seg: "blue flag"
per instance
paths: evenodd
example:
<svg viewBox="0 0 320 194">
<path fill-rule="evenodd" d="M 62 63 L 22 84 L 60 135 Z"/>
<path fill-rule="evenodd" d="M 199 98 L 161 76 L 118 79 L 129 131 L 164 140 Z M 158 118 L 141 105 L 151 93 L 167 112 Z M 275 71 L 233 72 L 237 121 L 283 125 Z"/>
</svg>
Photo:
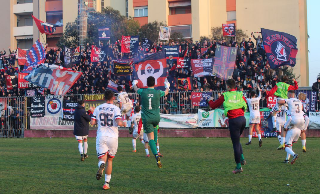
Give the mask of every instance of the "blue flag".
<svg viewBox="0 0 320 194">
<path fill-rule="evenodd" d="M 282 32 L 275 31 L 261 28 L 261 30 L 263 41 L 264 48 L 269 62 L 270 66 L 271 69 L 275 69 L 281 66 L 286 65 L 295 66 L 296 62 L 296 56 L 298 51 L 297 46 L 297 40 L 295 36 Z"/>
</svg>

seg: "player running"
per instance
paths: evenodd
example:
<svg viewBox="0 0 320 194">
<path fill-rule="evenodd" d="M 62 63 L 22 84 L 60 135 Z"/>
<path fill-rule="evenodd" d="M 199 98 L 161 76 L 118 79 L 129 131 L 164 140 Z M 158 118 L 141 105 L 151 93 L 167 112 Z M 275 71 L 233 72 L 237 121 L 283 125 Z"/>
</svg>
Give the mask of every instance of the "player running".
<svg viewBox="0 0 320 194">
<path fill-rule="evenodd" d="M 132 116 L 131 121 L 131 126 L 133 129 L 133 137 L 132 142 L 133 148 L 133 152 L 136 152 L 136 139 L 138 139 L 139 138 L 141 143 L 144 145 L 146 153 L 146 157 L 150 157 L 149 153 L 148 144 L 145 143 L 144 140 L 143 126 L 139 127 L 139 122 L 143 122 L 141 120 L 141 115 L 140 108 L 141 107 L 137 106 L 135 108 L 135 114 Z"/>
<path fill-rule="evenodd" d="M 131 111 L 133 107 L 133 103 L 132 102 L 128 96 L 129 95 L 125 92 L 124 92 L 122 87 L 120 86 L 118 86 L 117 89 L 119 92 L 117 99 L 119 103 L 119 106 L 121 110 L 121 114 L 126 116 L 127 121 L 128 121 L 131 115 Z"/>
<path fill-rule="evenodd" d="M 223 93 L 223 95 L 214 102 L 212 97 L 208 99 L 209 106 L 213 109 L 217 108 L 223 105 L 225 114 L 229 119 L 229 128 L 231 139 L 233 144 L 235 163 L 236 161 L 236 167 L 233 172 L 235 174 L 243 172 L 241 165 L 245 165 L 246 163 L 243 153 L 242 147 L 240 141 L 240 137 L 246 125 L 246 120 L 244 116 L 244 111 L 246 110 L 247 104 L 242 92 L 236 90 L 236 85 L 234 79 L 230 79 L 226 81 L 228 91 Z"/>
<path fill-rule="evenodd" d="M 118 147 L 118 126 L 122 127 L 126 127 L 126 123 L 122 121 L 121 116 L 120 110 L 117 106 L 113 105 L 114 94 L 111 90 L 106 90 L 104 95 L 105 97 L 106 103 L 104 103 L 95 108 L 91 122 L 91 125 L 98 124 L 97 134 L 96 139 L 96 145 L 97 155 L 99 160 L 98 165 L 99 168 L 96 175 L 96 179 L 98 180 L 102 177 L 104 169 L 105 171 L 105 184 L 103 185 L 103 189 L 106 190 L 110 188 L 109 184 L 111 179 L 112 167 L 112 161 L 116 154 Z M 106 170 L 105 168 L 105 164 L 107 161 Z"/>
<path fill-rule="evenodd" d="M 287 98 L 288 91 L 297 90 L 298 88 L 298 84 L 297 82 L 293 77 L 292 81 L 294 82 L 294 86 L 287 84 L 288 80 L 287 76 L 283 76 L 281 82 L 279 82 L 268 92 L 267 93 L 267 97 L 270 96 L 274 95 L 277 96 L 277 102 L 275 106 L 273 107 L 272 112 L 273 116 L 272 114 L 273 128 L 275 132 L 276 128 L 276 115 L 279 110 L 281 110 L 281 105 L 279 105 L 278 101 L 283 99 L 287 99 L 288 97 Z"/>
<path fill-rule="evenodd" d="M 304 114 L 302 104 L 300 100 L 295 97 L 295 92 L 293 91 L 289 91 L 288 94 L 289 99 L 279 101 L 279 104 L 283 104 L 284 102 L 288 104 L 288 109 L 287 114 L 288 118 L 284 126 L 284 130 L 288 131 L 287 132 L 285 142 L 285 151 L 287 152 L 287 156 L 285 162 L 288 163 L 291 154 L 293 157 L 291 164 L 294 164 L 297 159 L 300 156 L 292 151 L 292 143 L 298 140 L 301 133 L 301 130 L 303 130 L 306 128 L 304 118 Z"/>
<path fill-rule="evenodd" d="M 263 146 L 262 145 L 261 133 L 259 129 L 260 121 L 260 111 L 259 104 L 261 97 L 261 90 L 258 85 L 259 95 L 257 98 L 255 91 L 252 91 L 250 95 L 251 95 L 251 99 L 247 98 L 246 100 L 249 108 L 250 114 L 249 133 L 249 139 L 248 143 L 245 144 L 250 146 L 251 142 L 253 129 L 254 127 L 257 134 L 258 134 L 259 142 L 259 147 Z"/>
<path fill-rule="evenodd" d="M 286 131 L 282 129 L 284 129 L 284 124 L 286 123 L 286 119 L 287 105 L 283 105 L 285 106 L 281 106 L 280 110 L 277 112 L 276 117 L 276 132 L 277 132 L 280 145 L 278 145 L 280 146 L 276 149 L 279 150 L 285 149 L 285 143 Z"/>
<path fill-rule="evenodd" d="M 147 84 L 148 88 L 146 89 L 139 89 L 136 84 L 139 81 L 135 80 L 133 82 L 133 87 L 137 92 L 140 96 L 141 100 L 141 104 L 142 110 L 141 115 L 143 123 L 144 132 L 147 133 L 147 134 L 149 141 L 150 148 L 155 157 L 157 162 L 157 166 L 162 169 L 162 163 L 161 165 L 160 157 L 158 154 L 156 144 L 158 137 L 158 132 L 156 128 L 160 121 L 160 98 L 167 95 L 169 91 L 170 83 L 166 81 L 165 84 L 166 89 L 165 92 L 164 92 L 160 90 L 154 89 L 155 83 L 155 78 L 151 76 L 150 75 L 147 79 Z"/>
</svg>

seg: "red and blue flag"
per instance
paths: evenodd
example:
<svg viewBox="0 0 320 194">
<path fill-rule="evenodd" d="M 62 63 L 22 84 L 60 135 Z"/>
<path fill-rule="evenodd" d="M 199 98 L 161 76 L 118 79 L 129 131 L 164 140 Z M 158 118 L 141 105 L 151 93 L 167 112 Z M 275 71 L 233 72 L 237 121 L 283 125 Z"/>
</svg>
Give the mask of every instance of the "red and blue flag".
<svg viewBox="0 0 320 194">
<path fill-rule="evenodd" d="M 52 35 L 55 31 L 56 29 L 54 25 L 52 24 L 47 23 L 42 21 L 38 19 L 32 15 L 33 18 L 38 28 L 40 33 L 45 34 Z"/>
<path fill-rule="evenodd" d="M 43 46 L 40 42 L 41 41 L 37 40 L 30 50 L 27 51 L 26 59 L 27 61 L 26 65 L 24 67 L 24 72 L 28 72 L 32 71 L 33 68 L 44 62 L 45 58 L 45 50 Z"/>
<path fill-rule="evenodd" d="M 148 56 L 141 60 L 135 63 L 134 67 L 133 76 L 135 80 L 139 80 L 137 86 L 140 88 L 147 88 L 147 78 L 152 75 L 155 79 L 155 87 L 162 87 L 166 84 L 164 84 L 166 78 L 168 77 L 168 73 L 166 63 L 165 52 L 161 51 L 163 52 L 158 52 Z"/>
<path fill-rule="evenodd" d="M 296 56 L 298 51 L 297 46 L 297 40 L 295 36 L 282 32 L 275 31 L 261 28 L 261 30 L 263 41 L 264 48 L 269 62 L 270 66 L 271 69 L 275 69 L 281 66 L 287 65 L 294 66 L 295 66 L 296 62 Z"/>
</svg>

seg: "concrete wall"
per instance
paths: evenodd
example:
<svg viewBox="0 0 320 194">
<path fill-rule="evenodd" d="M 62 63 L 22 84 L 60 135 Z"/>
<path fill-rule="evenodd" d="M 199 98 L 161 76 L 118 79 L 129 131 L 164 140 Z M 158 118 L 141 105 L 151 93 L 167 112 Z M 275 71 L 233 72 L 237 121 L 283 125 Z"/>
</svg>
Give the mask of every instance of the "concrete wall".
<svg viewBox="0 0 320 194">
<path fill-rule="evenodd" d="M 64 29 L 65 31 L 66 24 L 72 22 L 74 22 L 78 15 L 78 0 L 63 0 L 63 23 Z"/>
<path fill-rule="evenodd" d="M 166 24 L 168 23 L 168 19 L 169 11 L 168 1 L 166 0 L 148 0 L 148 23 L 156 21 L 165 23 Z"/>
<path fill-rule="evenodd" d="M 211 29 L 213 27 L 221 27 L 222 25 L 222 24 L 226 23 L 227 19 L 226 4 L 226 0 L 220 1 L 222 0 L 210 0 L 211 5 L 210 6 L 210 10 L 211 16 L 210 14 L 211 22 L 210 20 L 211 25 Z"/>
<path fill-rule="evenodd" d="M 297 43 L 299 51 L 297 57 L 297 63 L 294 69 L 296 76 L 301 75 L 298 80 L 300 86 L 308 86 L 309 74 L 307 71 L 307 59 L 306 52 L 307 48 L 306 29 L 306 6 L 303 7 L 305 0 L 268 0 L 267 4 L 265 0 L 236 0 L 237 8 L 236 12 L 237 16 L 237 28 L 242 30 L 250 36 L 251 32 L 255 32 L 260 31 L 261 28 L 271 29 L 273 30 L 285 32 L 294 35 L 297 39 Z"/>
<path fill-rule="evenodd" d="M 126 6 L 125 2 L 127 1 L 123 0 L 111 0 L 110 5 L 112 7 L 117 10 L 119 10 L 121 15 L 125 16 L 126 14 Z"/>
<path fill-rule="evenodd" d="M 46 21 L 45 3 L 46 0 L 39 0 L 39 8 L 38 13 L 39 11 L 39 16 L 38 18 L 43 21 Z M 38 34 L 39 34 L 39 39 L 41 43 L 46 43 L 46 35 L 44 34 L 40 34 L 40 32 L 38 32 L 39 30 L 37 29 Z M 34 39 L 35 42 L 38 39 Z M 65 0 L 62 2 L 67 1 Z M 67 0 L 70 1 L 72 0 Z"/>
<path fill-rule="evenodd" d="M 199 41 L 201 36 L 210 36 L 211 26 L 210 27 L 211 21 L 211 16 L 210 18 L 211 13 L 210 6 L 211 5 L 210 0 L 193 0 L 191 1 L 192 25 L 192 36 L 194 41 Z"/>
<path fill-rule="evenodd" d="M 6 0 L 6 1 L 1 2 L 0 15 L 1 20 L 0 21 L 1 28 L 0 29 L 0 33 L 2 37 L 0 43 L 0 49 L 2 52 L 4 48 L 8 53 L 8 49 L 10 46 L 10 40 L 11 32 L 10 28 L 11 26 L 9 20 L 10 22 L 10 1 Z"/>
</svg>

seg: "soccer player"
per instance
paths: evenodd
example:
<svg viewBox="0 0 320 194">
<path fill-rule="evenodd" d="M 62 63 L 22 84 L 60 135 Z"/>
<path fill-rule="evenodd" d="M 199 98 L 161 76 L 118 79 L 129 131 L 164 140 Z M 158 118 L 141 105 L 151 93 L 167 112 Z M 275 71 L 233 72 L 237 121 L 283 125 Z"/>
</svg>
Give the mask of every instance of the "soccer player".
<svg viewBox="0 0 320 194">
<path fill-rule="evenodd" d="M 139 138 L 141 143 L 145 146 L 146 155 L 148 158 L 148 156 L 150 157 L 148 148 L 148 144 L 146 145 L 144 141 L 143 130 L 143 126 L 139 127 L 139 123 L 141 119 L 140 107 L 138 106 L 136 106 L 135 109 L 135 113 L 131 118 L 131 125 L 133 129 L 133 137 L 132 142 L 133 148 L 133 152 L 136 152 L 136 139 L 138 139 Z"/>
<path fill-rule="evenodd" d="M 117 99 L 119 103 L 119 106 L 121 110 L 121 114 L 126 116 L 127 121 L 129 121 L 129 119 L 131 115 L 131 111 L 133 107 L 133 103 L 132 102 L 128 96 L 129 95 L 125 92 L 124 92 L 122 87 L 120 86 L 118 86 L 117 89 L 119 92 Z"/>
<path fill-rule="evenodd" d="M 155 83 L 155 78 L 151 76 L 150 75 L 147 79 L 147 84 L 148 88 L 146 89 L 138 89 L 137 85 L 136 85 L 138 81 L 136 80 L 133 81 L 133 87 L 137 92 L 140 96 L 141 100 L 142 113 L 141 113 L 143 124 L 144 132 L 147 133 L 148 138 L 149 142 L 150 148 L 155 157 L 157 162 L 157 166 L 162 169 L 162 163 L 161 165 L 160 157 L 158 154 L 156 144 L 158 137 L 158 132 L 156 128 L 160 121 L 160 98 L 167 95 L 169 92 L 170 83 L 167 80 L 165 83 L 166 90 L 164 92 L 160 90 L 154 89 Z"/>
<path fill-rule="evenodd" d="M 233 172 L 235 174 L 243 172 L 241 165 L 245 165 L 246 163 L 243 153 L 242 147 L 240 141 L 240 137 L 246 125 L 246 120 L 244 116 L 244 111 L 246 110 L 247 104 L 242 92 L 236 90 L 236 85 L 234 79 L 230 79 L 226 81 L 228 91 L 223 93 L 215 102 L 212 97 L 208 99 L 209 106 L 213 109 L 217 108 L 223 105 L 225 114 L 229 119 L 229 128 L 231 139 L 233 144 L 235 163 L 236 161 L 236 167 Z"/>
<path fill-rule="evenodd" d="M 96 141 L 96 145 L 97 155 L 99 160 L 98 165 L 99 168 L 96 175 L 96 179 L 98 180 L 102 177 L 104 169 L 105 171 L 105 184 L 103 185 L 103 189 L 106 190 L 110 188 L 109 184 L 111 179 L 112 167 L 113 158 L 115 157 L 118 147 L 118 126 L 122 127 L 126 127 L 126 122 L 122 122 L 120 110 L 117 106 L 113 105 L 114 94 L 111 90 L 106 90 L 104 95 L 106 102 L 98 106 L 94 111 L 93 116 L 91 121 L 91 125 L 98 124 L 97 134 Z M 105 170 L 105 164 L 107 162 L 107 166 Z"/>
<path fill-rule="evenodd" d="M 253 129 L 254 127 L 257 134 L 258 134 L 259 142 L 259 147 L 263 146 L 262 145 L 261 133 L 259 129 L 260 121 L 260 111 L 259 104 L 261 97 L 261 90 L 258 85 L 259 94 L 257 98 L 256 95 L 255 91 L 253 91 L 250 93 L 251 99 L 247 98 L 246 100 L 249 108 L 250 114 L 249 133 L 249 139 L 248 143 L 245 144 L 250 146 L 251 142 Z"/>
<path fill-rule="evenodd" d="M 270 96 L 274 95 L 277 96 L 277 102 L 275 106 L 274 106 L 272 110 L 273 114 L 272 116 L 273 124 L 274 131 L 275 131 L 276 125 L 276 114 L 281 108 L 278 102 L 280 100 L 289 98 L 287 97 L 288 91 L 299 89 L 298 88 L 298 84 L 297 82 L 293 77 L 292 81 L 294 82 L 294 86 L 287 84 L 288 80 L 287 76 L 283 76 L 281 82 L 279 82 L 268 92 L 267 93 L 267 97 Z"/>
<path fill-rule="evenodd" d="M 285 105 L 283 106 L 281 106 L 280 110 L 277 112 L 276 117 L 277 115 L 276 122 L 276 130 L 277 132 L 280 145 L 279 146 L 277 149 L 280 150 L 285 149 L 285 143 L 286 131 L 284 130 L 283 129 L 286 122 L 286 118 L 287 106 Z"/>
<path fill-rule="evenodd" d="M 283 101 L 288 104 L 288 109 L 287 114 L 288 118 L 284 126 L 284 130 L 288 131 L 287 132 L 285 140 L 285 151 L 287 152 L 287 156 L 285 162 L 288 163 L 290 155 L 294 156 L 290 164 L 294 164 L 297 159 L 300 156 L 294 152 L 293 153 L 292 147 L 292 143 L 298 140 L 301 133 L 301 130 L 305 130 L 304 114 L 302 104 L 300 100 L 296 98 L 295 97 L 295 92 L 293 91 L 289 91 L 288 94 L 289 99 L 279 101 L 279 104 L 283 104 Z"/>
<path fill-rule="evenodd" d="M 74 134 L 78 143 L 78 147 L 81 157 L 81 161 L 84 161 L 85 158 L 88 158 L 87 152 L 88 146 L 87 139 L 89 132 L 89 123 L 91 119 L 91 114 L 93 113 L 94 109 L 93 107 L 90 107 L 90 109 L 86 114 L 85 107 L 85 102 L 84 100 L 80 100 L 78 103 L 78 105 L 75 109 L 74 116 Z"/>
</svg>

